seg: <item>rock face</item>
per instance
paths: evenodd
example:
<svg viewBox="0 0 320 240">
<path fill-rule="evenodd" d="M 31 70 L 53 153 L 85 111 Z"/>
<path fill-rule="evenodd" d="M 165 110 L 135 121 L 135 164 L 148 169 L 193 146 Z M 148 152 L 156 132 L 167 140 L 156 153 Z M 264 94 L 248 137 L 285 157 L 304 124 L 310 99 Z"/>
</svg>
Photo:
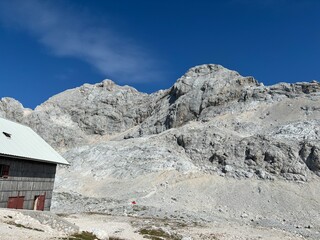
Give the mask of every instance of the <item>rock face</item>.
<svg viewBox="0 0 320 240">
<path fill-rule="evenodd" d="M 320 87 L 319 82 L 290 84 L 281 83 L 267 88 L 251 77 L 242 77 L 239 73 L 227 69 L 219 65 L 202 65 L 190 69 L 170 89 L 147 95 L 127 86 L 118 86 L 109 79 L 94 85 L 86 84 L 78 88 L 66 91 L 51 98 L 33 111 L 26 109 L 14 99 L 5 98 L 0 101 L 0 112 L 1 116 L 23 123 L 32 127 L 47 141 L 66 155 L 72 162 L 80 160 L 85 152 L 87 167 L 98 173 L 96 151 L 104 159 L 111 155 L 112 162 L 118 162 L 119 167 L 106 165 L 107 172 L 122 171 L 121 162 L 131 167 L 118 176 L 134 175 L 141 170 L 142 164 L 133 159 L 147 162 L 146 170 L 154 171 L 167 170 L 172 157 L 179 161 L 183 153 L 184 162 L 192 165 L 202 172 L 216 172 L 221 175 L 249 178 L 254 177 L 272 179 L 280 177 L 290 180 L 306 180 L 320 171 L 318 144 L 320 115 L 319 101 Z M 160 159 L 168 164 L 154 168 L 158 160 L 148 162 L 148 159 Z M 133 156 L 137 147 L 142 150 Z M 162 152 L 166 145 L 171 149 Z M 153 149 L 149 147 L 151 142 L 155 143 Z M 137 140 L 125 141 L 132 138 L 142 138 Z"/>
<path fill-rule="evenodd" d="M 219 65 L 209 64 L 192 68 L 169 89 L 147 95 L 127 86 L 118 86 L 109 79 L 94 85 L 86 84 L 80 87 L 63 92 L 53 97 L 33 110 L 26 109 L 17 101 L 4 97 L 0 103 L 0 115 L 30 126 L 52 145 L 72 164 L 68 167 L 61 167 L 57 173 L 56 192 L 59 192 L 53 205 L 56 210 L 69 211 L 65 208 L 61 209 L 61 205 L 68 206 L 74 210 L 80 209 L 84 211 L 99 210 L 108 211 L 101 202 L 108 201 L 112 207 L 127 203 L 131 196 L 137 196 L 143 200 L 146 205 L 155 207 L 152 202 L 160 188 L 168 190 L 168 178 L 175 184 L 177 192 L 181 191 L 177 185 L 179 181 L 189 181 L 196 176 L 218 176 L 245 181 L 253 188 L 263 179 L 270 182 L 292 181 L 292 185 L 298 182 L 317 182 L 320 175 L 320 106 L 320 85 L 317 81 L 291 84 L 281 83 L 271 86 L 265 86 L 251 77 L 244 77 Z M 71 200 L 77 203 L 74 208 L 65 202 Z M 207 193 L 205 197 L 211 196 L 214 203 L 216 198 Z M 205 179 L 202 186 L 211 181 Z M 229 197 L 219 200 L 228 202 Z M 131 189 L 126 192 L 118 189 Z M 312 192 L 315 198 L 319 193 Z M 185 187 L 189 184 L 181 184 Z"/>
<path fill-rule="evenodd" d="M 151 116 L 142 123 L 139 132 L 145 134 L 155 134 L 171 128 L 176 128 L 194 120 L 200 120 L 206 117 L 210 111 L 211 115 L 218 114 L 215 109 L 220 109 L 221 106 L 224 106 L 231 102 L 236 101 L 242 98 L 243 91 L 247 88 L 257 86 L 257 81 L 250 77 L 242 77 L 237 72 L 228 70 L 219 65 L 204 65 L 192 68 L 176 82 L 170 90 L 164 92 L 164 94 L 160 97 L 161 101 L 158 100 L 152 107 L 155 110 Z"/>
<path fill-rule="evenodd" d="M 18 122 L 22 122 L 25 116 L 29 114 L 29 113 L 33 111 L 30 109 L 24 109 L 21 103 L 14 99 L 10 98 L 2 98 L 0 101 L 0 116 L 4 118 L 10 119 Z"/>
<path fill-rule="evenodd" d="M 59 149 L 64 150 L 73 147 L 88 144 L 102 136 L 107 139 L 113 135 L 123 132 L 139 124 L 148 116 L 149 112 L 147 104 L 150 100 L 150 96 L 139 92 L 133 88 L 126 86 L 122 87 L 118 86 L 110 80 L 105 80 L 101 83 L 93 85 L 86 84 L 78 88 L 66 91 L 51 98 L 33 111 L 23 109 L 22 105 L 14 99 L 4 98 L 0 103 L 0 113 L 3 117 L 23 123 L 30 126 L 35 130 L 47 141 L 53 146 Z"/>
</svg>

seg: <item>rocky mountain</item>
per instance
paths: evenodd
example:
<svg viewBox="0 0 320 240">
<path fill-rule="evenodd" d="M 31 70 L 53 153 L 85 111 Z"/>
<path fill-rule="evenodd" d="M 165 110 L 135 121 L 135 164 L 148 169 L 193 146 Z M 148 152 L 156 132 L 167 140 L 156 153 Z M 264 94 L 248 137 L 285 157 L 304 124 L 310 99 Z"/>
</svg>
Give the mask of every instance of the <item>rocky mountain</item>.
<svg viewBox="0 0 320 240">
<path fill-rule="evenodd" d="M 312 231 L 304 226 L 313 226 L 320 229 L 319 203 L 320 149 L 320 83 L 315 81 L 290 84 L 282 83 L 267 87 L 250 77 L 244 77 L 219 65 L 210 64 L 193 67 L 186 73 L 169 89 L 147 95 L 127 86 L 119 86 L 110 80 L 92 85 L 86 84 L 78 88 L 68 90 L 53 97 L 33 110 L 26 109 L 14 99 L 4 98 L 0 100 L 0 116 L 17 121 L 30 126 L 59 151 L 72 164 L 67 167 L 60 167 L 57 173 L 56 194 L 53 209 L 58 212 L 89 211 L 100 211 L 115 214 L 133 214 L 163 217 L 178 217 L 191 221 L 195 220 L 213 221 L 218 219 L 241 220 L 252 223 L 297 231 L 305 236 L 320 237 L 316 230 Z M 134 199 L 141 206 L 133 208 L 129 203 Z"/>
</svg>

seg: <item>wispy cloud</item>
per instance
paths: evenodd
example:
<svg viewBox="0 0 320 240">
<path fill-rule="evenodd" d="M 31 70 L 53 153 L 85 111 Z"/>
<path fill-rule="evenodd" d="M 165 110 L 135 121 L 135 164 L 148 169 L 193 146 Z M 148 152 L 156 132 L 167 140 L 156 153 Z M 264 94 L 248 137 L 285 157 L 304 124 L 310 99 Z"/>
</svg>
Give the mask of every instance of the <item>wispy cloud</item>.
<svg viewBox="0 0 320 240">
<path fill-rule="evenodd" d="M 73 11 L 65 5 L 63 6 L 57 4 L 57 1 L 33 0 L 11 0 L 9 1 L 0 1 L 0 19 L 6 24 L 12 27 L 25 30 L 32 34 L 40 42 L 49 48 L 54 55 L 65 57 L 74 57 L 82 60 L 90 64 L 108 77 L 113 76 L 117 76 L 118 80 L 124 83 L 150 81 L 160 76 L 156 68 L 157 64 L 156 60 L 150 57 L 147 50 L 139 46 L 122 33 L 118 31 L 113 30 L 109 27 L 102 26 L 90 20 L 91 16 L 86 15 Z"/>
</svg>

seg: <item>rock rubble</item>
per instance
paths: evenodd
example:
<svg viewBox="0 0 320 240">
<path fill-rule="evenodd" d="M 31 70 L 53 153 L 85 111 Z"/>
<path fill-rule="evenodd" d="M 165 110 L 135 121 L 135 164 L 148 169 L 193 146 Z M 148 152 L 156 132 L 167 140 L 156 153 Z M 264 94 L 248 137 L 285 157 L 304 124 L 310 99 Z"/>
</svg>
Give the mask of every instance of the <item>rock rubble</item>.
<svg viewBox="0 0 320 240">
<path fill-rule="evenodd" d="M 269 186 L 259 191 L 269 195 L 273 186 L 285 182 L 294 186 L 302 184 L 315 186 L 320 175 L 320 106 L 320 83 L 315 81 L 296 83 L 281 83 L 271 86 L 265 86 L 252 77 L 245 77 L 220 65 L 208 64 L 191 68 L 169 89 L 150 94 L 141 93 L 129 86 L 118 86 L 109 79 L 93 85 L 85 84 L 80 87 L 63 92 L 53 97 L 33 110 L 25 109 L 18 101 L 8 98 L 0 99 L 0 116 L 25 124 L 31 127 L 59 151 L 72 164 L 68 167 L 60 167 L 57 174 L 55 202 L 52 207 L 58 211 L 62 204 L 74 200 L 75 206 L 67 204 L 71 211 L 101 211 L 122 213 L 130 202 L 137 199 L 143 203 L 147 210 L 140 210 L 143 214 L 166 216 L 158 205 L 159 201 L 163 201 L 172 216 L 178 216 L 178 212 L 188 207 L 185 201 L 190 201 L 195 192 L 184 195 L 197 179 L 204 177 L 200 189 L 206 189 L 211 178 L 220 177 L 242 181 L 247 181 L 248 196 L 257 197 L 250 189 L 255 189 L 259 181 L 268 182 Z M 225 212 L 216 212 L 227 218 L 246 219 L 242 217 L 257 214 L 257 206 L 248 211 L 226 196 L 220 199 L 209 191 L 205 194 L 197 193 L 201 197 L 210 199 L 206 203 L 215 205 L 218 200 L 238 206 L 239 211 L 235 209 L 232 216 Z M 301 204 L 306 201 L 304 212 L 309 214 L 320 204 L 315 204 L 319 192 L 307 187 L 310 196 L 300 200 Z M 278 190 L 277 203 L 270 199 L 270 206 L 264 206 L 271 211 L 265 216 L 272 220 L 273 211 L 280 211 L 283 207 L 279 201 L 285 202 L 284 198 Z M 158 196 L 160 191 L 165 197 L 167 192 L 173 193 L 174 188 L 177 194 L 164 199 Z M 176 201 L 171 199 L 178 199 L 184 208 L 169 208 Z M 196 209 L 188 215 L 200 218 Z M 297 187 L 296 194 L 300 196 L 302 190 Z M 313 226 L 320 226 L 320 222 L 312 222 Z M 306 217 L 302 218 L 305 224 L 309 224 Z M 226 187 L 233 188 L 225 181 Z M 297 218 L 300 213 L 293 213 Z"/>
</svg>

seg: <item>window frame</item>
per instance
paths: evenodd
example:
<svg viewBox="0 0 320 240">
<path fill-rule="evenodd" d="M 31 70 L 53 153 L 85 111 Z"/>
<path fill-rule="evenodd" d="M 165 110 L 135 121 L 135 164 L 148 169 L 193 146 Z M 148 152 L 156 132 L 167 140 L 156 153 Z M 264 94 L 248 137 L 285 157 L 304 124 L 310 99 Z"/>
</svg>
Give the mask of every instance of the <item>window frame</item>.
<svg viewBox="0 0 320 240">
<path fill-rule="evenodd" d="M 8 178 L 9 176 L 10 169 L 10 165 L 4 164 L 0 164 L 0 177 L 3 178 Z"/>
</svg>

